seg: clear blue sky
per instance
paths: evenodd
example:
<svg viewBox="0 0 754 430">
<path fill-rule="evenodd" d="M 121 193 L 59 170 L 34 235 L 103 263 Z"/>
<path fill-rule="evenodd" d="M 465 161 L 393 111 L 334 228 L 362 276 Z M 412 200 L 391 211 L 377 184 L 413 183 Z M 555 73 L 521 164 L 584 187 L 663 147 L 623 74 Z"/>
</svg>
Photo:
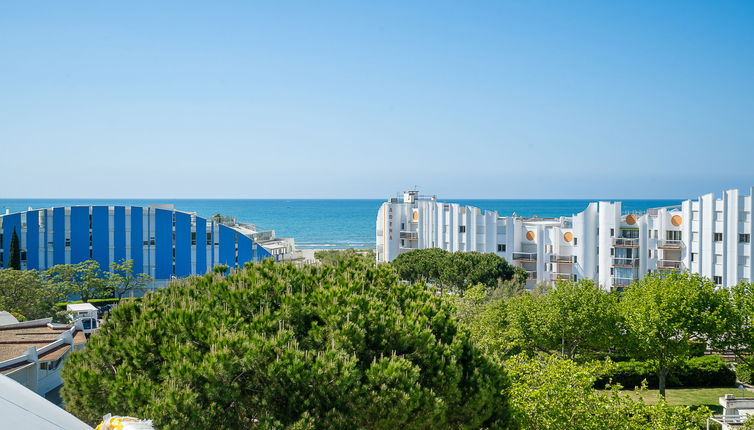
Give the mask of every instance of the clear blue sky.
<svg viewBox="0 0 754 430">
<path fill-rule="evenodd" d="M 89 197 L 380 198 L 416 184 L 423 192 L 459 198 L 684 198 L 728 188 L 754 186 L 754 1 L 475 1 L 381 2 L 121 1 L 6 1 L 0 2 L 0 197 Z"/>
</svg>

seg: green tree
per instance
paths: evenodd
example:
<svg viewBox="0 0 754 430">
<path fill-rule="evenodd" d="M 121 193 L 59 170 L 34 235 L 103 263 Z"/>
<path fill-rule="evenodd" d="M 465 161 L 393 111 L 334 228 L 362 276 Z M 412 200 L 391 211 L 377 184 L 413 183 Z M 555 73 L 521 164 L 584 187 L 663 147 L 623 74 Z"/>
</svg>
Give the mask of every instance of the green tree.
<svg viewBox="0 0 754 430">
<path fill-rule="evenodd" d="M 322 264 L 336 265 L 346 260 L 354 258 L 364 260 L 364 262 L 374 264 L 375 260 L 375 255 L 373 250 L 369 249 L 364 250 L 358 249 L 351 248 L 343 250 L 326 250 L 316 251 L 314 254 L 314 258 Z"/>
<path fill-rule="evenodd" d="M 635 358 L 648 360 L 656 366 L 660 394 L 664 397 L 667 376 L 674 367 L 690 358 L 695 344 L 706 341 L 716 335 L 723 317 L 724 309 L 720 294 L 715 293 L 713 283 L 700 275 L 685 273 L 672 273 L 668 274 L 652 274 L 635 283 L 629 288 L 620 302 L 619 309 L 626 328 L 625 345 Z"/>
<path fill-rule="evenodd" d="M 609 370 L 610 363 L 593 362 L 581 366 L 571 360 L 553 355 L 547 355 L 535 358 L 517 356 L 509 359 L 506 364 L 512 383 L 508 392 L 516 424 L 514 429 L 548 430 L 574 429 L 585 430 L 653 430 L 657 429 L 686 430 L 702 428 L 711 411 L 703 406 L 694 410 L 687 407 L 670 406 L 663 400 L 654 405 L 649 405 L 620 393 L 620 386 L 614 386 L 610 389 L 602 392 L 593 389 L 595 379 Z"/>
<path fill-rule="evenodd" d="M 404 429 L 451 428 L 456 429 L 507 428 L 508 422 L 507 400 L 502 393 L 508 385 L 504 370 L 471 344 L 467 331 L 460 329 L 451 314 L 453 308 L 423 285 L 402 283 L 388 266 L 373 267 L 355 259 L 335 266 L 308 266 L 301 268 L 268 260 L 222 276 L 214 274 L 179 280 L 135 303 L 120 304 L 83 351 L 73 353 L 63 368 L 63 395 L 67 408 L 85 421 L 96 422 L 104 412 L 152 418 L 159 429 L 259 428 Z"/>
<path fill-rule="evenodd" d="M 742 282 L 729 289 L 720 289 L 718 293 L 724 296 L 723 304 L 726 306 L 722 313 L 721 327 L 712 341 L 712 346 L 716 349 L 730 351 L 735 354 L 739 362 L 744 364 L 750 368 L 754 368 L 754 284 L 747 282 Z"/>
<path fill-rule="evenodd" d="M 441 274 L 449 253 L 439 248 L 431 248 L 427 249 L 420 249 L 414 250 L 400 254 L 390 263 L 396 271 L 401 279 L 410 282 L 424 282 L 436 284 L 440 282 Z"/>
<path fill-rule="evenodd" d="M 134 273 L 133 266 L 133 260 L 124 260 L 120 263 L 115 262 L 111 263 L 111 271 L 106 273 L 106 283 L 109 290 L 113 292 L 114 297 L 121 299 L 123 295 L 130 291 L 137 292 L 144 292 L 147 285 L 154 280 L 150 275 L 142 273 Z"/>
<path fill-rule="evenodd" d="M 93 260 L 88 260 L 77 264 L 59 265 L 54 265 L 45 272 L 45 277 L 51 282 L 57 285 L 69 294 L 73 294 L 78 295 L 83 302 L 88 302 L 90 299 L 108 296 L 112 291 L 108 285 L 100 270 L 99 263 Z"/>
<path fill-rule="evenodd" d="M 5 310 L 15 314 L 22 319 L 36 319 L 50 317 L 55 313 L 54 304 L 65 298 L 65 291 L 55 287 L 40 276 L 39 272 L 32 270 L 25 271 L 9 269 L 2 269 L 0 273 L 0 310 Z"/>
<path fill-rule="evenodd" d="M 15 228 L 14 228 L 12 233 L 10 245 L 9 256 L 9 268 L 17 270 L 21 270 L 20 241 Z"/>
<path fill-rule="evenodd" d="M 511 265 L 503 258 L 493 253 L 467 252 L 460 252 L 450 253 L 438 248 L 414 250 L 399 255 L 390 263 L 402 279 L 408 282 L 429 282 L 442 290 L 447 289 L 458 292 L 481 283 L 489 290 L 495 290 L 504 281 L 525 279 L 525 272 L 521 269 Z"/>
<path fill-rule="evenodd" d="M 508 299 L 508 330 L 506 334 L 513 343 L 518 345 L 521 351 L 531 354 L 538 351 L 547 352 L 556 352 L 565 357 L 582 361 L 607 352 L 619 336 L 619 318 L 617 308 L 618 299 L 616 295 L 604 291 L 588 279 L 577 282 L 560 282 L 553 288 L 543 289 Z"/>
<path fill-rule="evenodd" d="M 446 300 L 452 303 L 456 311 L 455 315 L 459 322 L 469 331 L 472 341 L 489 356 L 501 360 L 511 354 L 516 346 L 508 336 L 508 328 L 507 301 L 503 299 L 495 299 L 492 294 L 483 285 L 479 284 L 458 295 L 445 295 Z"/>
</svg>

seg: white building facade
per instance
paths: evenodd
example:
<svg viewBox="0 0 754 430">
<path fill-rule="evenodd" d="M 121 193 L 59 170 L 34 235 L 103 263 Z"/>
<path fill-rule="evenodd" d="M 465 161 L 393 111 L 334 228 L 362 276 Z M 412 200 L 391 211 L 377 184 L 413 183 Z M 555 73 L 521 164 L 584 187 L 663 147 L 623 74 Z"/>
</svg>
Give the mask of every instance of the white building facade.
<svg viewBox="0 0 754 430">
<path fill-rule="evenodd" d="M 591 202 L 584 211 L 570 217 L 544 218 L 500 217 L 497 212 L 439 201 L 433 196 L 421 196 L 417 191 L 407 191 L 402 196 L 383 203 L 377 215 L 376 230 L 376 256 L 378 263 L 391 261 L 401 253 L 414 249 L 439 248 L 449 251 L 474 251 L 497 254 L 529 272 L 528 286 L 533 287 L 537 282 L 552 283 L 558 280 L 591 279 L 606 289 L 621 289 L 651 272 L 685 270 L 708 277 L 717 285 L 728 287 L 754 278 L 751 262 L 754 245 L 751 240 L 751 220 L 753 211 L 752 188 L 746 196 L 735 190 L 725 191 L 720 199 L 708 194 L 672 207 L 655 208 L 642 212 L 623 212 L 621 202 Z"/>
</svg>

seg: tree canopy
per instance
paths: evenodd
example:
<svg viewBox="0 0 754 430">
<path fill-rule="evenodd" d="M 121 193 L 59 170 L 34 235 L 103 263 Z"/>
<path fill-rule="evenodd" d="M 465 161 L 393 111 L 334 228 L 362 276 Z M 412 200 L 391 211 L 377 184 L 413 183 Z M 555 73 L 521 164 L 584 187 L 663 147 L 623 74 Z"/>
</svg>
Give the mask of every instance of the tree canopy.
<svg viewBox="0 0 754 430">
<path fill-rule="evenodd" d="M 45 275 L 48 280 L 58 286 L 69 294 L 73 294 L 78 295 L 83 302 L 87 302 L 91 299 L 109 296 L 112 292 L 101 272 L 98 261 L 88 260 L 75 264 L 55 265 L 45 271 Z"/>
<path fill-rule="evenodd" d="M 501 366 L 478 350 L 452 316 L 452 307 L 424 285 L 402 283 L 388 265 L 374 267 L 354 259 L 337 265 L 299 267 L 267 261 L 222 275 L 213 274 L 176 281 L 166 288 L 146 296 L 141 302 L 120 304 L 83 351 L 73 353 L 63 369 L 63 396 L 68 410 L 93 424 L 104 412 L 152 418 L 159 429 L 210 428 L 321 428 L 344 429 L 508 428 L 507 378 Z"/>
<path fill-rule="evenodd" d="M 21 320 L 43 318 L 52 316 L 55 312 L 54 305 L 65 297 L 66 292 L 45 281 L 38 272 L 33 270 L 25 271 L 10 269 L 1 269 L 0 274 L 0 310 L 5 310 L 12 313 Z"/>
<path fill-rule="evenodd" d="M 457 252 L 451 253 L 438 248 L 414 250 L 400 254 L 390 263 L 395 269 L 400 277 L 407 282 L 427 282 L 442 288 L 446 288 L 457 291 L 462 291 L 472 286 L 480 284 L 490 289 L 496 289 L 501 282 L 517 278 L 525 281 L 526 275 L 523 270 L 508 263 L 504 258 L 492 253 L 468 252 Z"/>
<path fill-rule="evenodd" d="M 664 396 L 667 376 L 670 370 L 680 362 L 688 359 L 691 355 L 694 345 L 715 337 L 724 316 L 723 296 L 715 292 L 714 283 L 698 274 L 682 273 L 650 274 L 628 288 L 618 307 L 626 330 L 625 342 L 634 357 L 649 360 L 656 364 L 660 394 Z"/>
<path fill-rule="evenodd" d="M 146 287 L 153 279 L 150 275 L 142 273 L 134 273 L 133 264 L 133 260 L 123 260 L 121 263 L 115 262 L 111 263 L 111 270 L 105 274 L 106 283 L 109 290 L 113 292 L 114 297 L 121 299 L 123 295 L 129 292 L 144 292 Z"/>
</svg>

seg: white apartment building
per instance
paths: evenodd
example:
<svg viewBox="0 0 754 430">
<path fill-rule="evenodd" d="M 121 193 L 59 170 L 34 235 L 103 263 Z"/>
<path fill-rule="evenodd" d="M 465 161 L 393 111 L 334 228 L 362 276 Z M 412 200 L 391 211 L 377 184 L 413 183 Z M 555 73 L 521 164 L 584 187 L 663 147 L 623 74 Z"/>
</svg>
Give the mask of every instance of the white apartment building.
<svg viewBox="0 0 754 430">
<path fill-rule="evenodd" d="M 436 247 L 449 251 L 474 251 L 494 253 L 523 268 L 529 273 L 528 288 L 539 282 L 552 283 L 558 280 L 592 279 L 607 290 L 623 288 L 650 272 L 686 270 L 708 277 L 717 285 L 727 287 L 753 279 L 751 257 L 754 253 L 754 244 L 751 240 L 751 221 L 754 204 L 752 197 L 753 186 L 748 195 L 741 195 L 738 190 L 726 190 L 720 199 L 708 194 L 672 207 L 653 208 L 643 212 L 623 212 L 621 202 L 591 202 L 584 211 L 569 217 L 547 218 L 500 217 L 496 211 L 487 211 L 474 207 L 436 201 L 436 196 L 422 196 L 416 191 L 407 191 L 400 197 L 385 202 L 379 210 L 376 223 L 376 257 L 378 263 L 391 261 L 399 254 L 410 250 Z"/>
</svg>

